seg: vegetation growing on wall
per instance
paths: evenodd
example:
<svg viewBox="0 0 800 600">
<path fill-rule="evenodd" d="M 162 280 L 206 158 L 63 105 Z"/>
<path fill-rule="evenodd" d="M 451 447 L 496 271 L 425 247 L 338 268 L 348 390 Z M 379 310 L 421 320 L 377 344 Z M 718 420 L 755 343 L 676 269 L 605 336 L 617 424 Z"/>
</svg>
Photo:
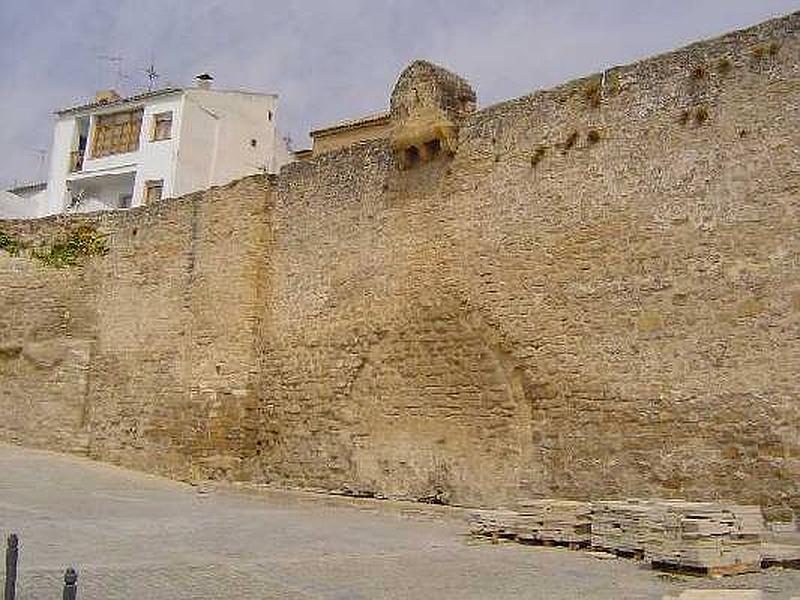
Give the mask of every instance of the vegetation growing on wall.
<svg viewBox="0 0 800 600">
<path fill-rule="evenodd" d="M 697 80 L 701 80 L 706 77 L 707 73 L 705 65 L 701 64 L 696 64 L 691 71 L 691 75 L 692 79 Z"/>
<path fill-rule="evenodd" d="M 681 125 L 685 126 L 689 124 L 691 119 L 696 126 L 700 126 L 706 123 L 709 119 L 710 115 L 708 107 L 703 104 L 692 109 L 683 110 L 680 114 L 678 121 Z"/>
<path fill-rule="evenodd" d="M 540 145 L 535 150 L 531 158 L 531 166 L 536 167 L 543 159 L 545 155 L 547 150 L 546 146 Z"/>
<path fill-rule="evenodd" d="M 108 248 L 105 235 L 100 234 L 95 228 L 89 225 L 83 225 L 72 231 L 64 238 L 55 241 L 48 245 L 32 250 L 32 256 L 49 267 L 60 268 L 77 265 L 81 258 L 96 256 L 103 256 L 108 252 Z"/>
<path fill-rule="evenodd" d="M 82 225 L 69 233 L 64 237 L 31 249 L 29 255 L 33 258 L 48 266 L 56 268 L 63 268 L 77 265 L 82 258 L 94 256 L 104 256 L 108 251 L 106 236 L 100 233 L 91 225 Z M 0 231 L 0 249 L 15 257 L 20 256 L 27 246 L 24 242 L 14 235 Z"/>
<path fill-rule="evenodd" d="M 16 237 L 0 230 L 0 248 L 12 256 L 18 256 L 23 246 L 22 242 Z"/>
<path fill-rule="evenodd" d="M 579 133 L 576 131 L 572 131 L 563 143 L 562 146 L 562 154 L 565 154 L 575 146 L 579 139 Z"/>
<path fill-rule="evenodd" d="M 776 56 L 780 49 L 780 44 L 774 41 L 767 44 L 762 44 L 755 46 L 752 50 L 753 57 L 757 60 L 762 60 L 767 58 Z"/>
</svg>

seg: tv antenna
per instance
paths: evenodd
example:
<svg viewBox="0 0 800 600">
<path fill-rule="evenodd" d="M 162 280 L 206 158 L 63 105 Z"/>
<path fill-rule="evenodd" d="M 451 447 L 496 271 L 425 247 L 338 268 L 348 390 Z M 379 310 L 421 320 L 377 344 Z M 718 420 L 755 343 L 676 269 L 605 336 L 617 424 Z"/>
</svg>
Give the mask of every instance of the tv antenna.
<svg viewBox="0 0 800 600">
<path fill-rule="evenodd" d="M 148 81 L 148 93 L 154 89 L 156 82 L 160 77 L 160 74 L 156 71 L 155 66 L 152 60 L 149 66 L 145 69 L 145 73 L 147 77 Z"/>
</svg>

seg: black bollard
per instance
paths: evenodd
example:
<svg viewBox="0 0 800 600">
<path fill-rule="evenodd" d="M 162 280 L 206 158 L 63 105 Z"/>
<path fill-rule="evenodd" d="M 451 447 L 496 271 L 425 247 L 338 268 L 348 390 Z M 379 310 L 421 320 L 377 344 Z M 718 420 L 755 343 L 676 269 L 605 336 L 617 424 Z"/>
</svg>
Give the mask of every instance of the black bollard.
<svg viewBox="0 0 800 600">
<path fill-rule="evenodd" d="M 7 539 L 5 589 L 4 600 L 15 600 L 16 594 L 17 564 L 18 564 L 18 536 L 15 534 L 10 534 Z"/>
<path fill-rule="evenodd" d="M 69 568 L 65 571 L 64 578 L 63 600 L 77 600 L 77 573 L 73 568 Z"/>
</svg>

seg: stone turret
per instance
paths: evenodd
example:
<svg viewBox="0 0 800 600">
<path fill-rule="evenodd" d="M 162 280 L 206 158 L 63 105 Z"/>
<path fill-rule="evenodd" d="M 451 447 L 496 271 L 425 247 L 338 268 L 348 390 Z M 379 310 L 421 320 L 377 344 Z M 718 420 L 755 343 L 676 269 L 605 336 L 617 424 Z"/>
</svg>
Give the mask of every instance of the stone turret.
<svg viewBox="0 0 800 600">
<path fill-rule="evenodd" d="M 409 65 L 401 74 L 391 96 L 390 109 L 392 124 L 390 140 L 401 167 L 410 168 L 422 161 L 430 159 L 443 152 L 455 154 L 458 143 L 458 130 L 463 119 L 476 109 L 476 94 L 467 81 L 452 72 L 426 61 L 418 60 Z"/>
</svg>

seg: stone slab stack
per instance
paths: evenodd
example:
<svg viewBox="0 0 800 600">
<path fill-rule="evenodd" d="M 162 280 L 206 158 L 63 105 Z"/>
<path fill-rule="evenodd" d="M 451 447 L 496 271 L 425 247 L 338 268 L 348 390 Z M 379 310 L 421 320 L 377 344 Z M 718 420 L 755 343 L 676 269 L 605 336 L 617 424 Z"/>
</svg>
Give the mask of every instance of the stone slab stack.
<svg viewBox="0 0 800 600">
<path fill-rule="evenodd" d="M 544 500 L 529 500 L 520 502 L 518 513 L 515 519 L 514 532 L 520 541 L 565 544 L 581 546 L 588 546 L 591 541 L 591 503 L 585 502 L 562 500 Z"/>
<path fill-rule="evenodd" d="M 470 516 L 470 531 L 474 535 L 503 537 L 517 539 L 517 541 L 559 544 L 579 546 L 588 546 L 591 541 L 591 504 L 587 502 L 542 499 L 521 501 L 517 510 L 486 510 L 474 511 Z"/>
<path fill-rule="evenodd" d="M 619 554 L 643 557 L 647 546 L 658 540 L 663 533 L 661 525 L 661 513 L 657 504 L 653 501 L 637 500 L 622 500 L 618 501 L 600 501 L 592 503 L 592 527 L 591 543 L 594 548 Z"/>
<path fill-rule="evenodd" d="M 761 560 L 762 538 L 765 531 L 764 521 L 759 506 L 728 505 L 710 502 L 688 502 L 681 500 L 627 500 L 623 501 L 603 501 L 593 503 L 592 526 L 592 546 L 625 555 L 631 555 L 646 559 L 659 566 L 714 572 L 727 570 L 742 571 L 758 568 Z"/>
<path fill-rule="evenodd" d="M 469 520 L 470 534 L 479 536 L 502 537 L 514 537 L 516 534 L 514 532 L 517 515 L 516 511 L 496 510 L 479 510 L 470 513 Z"/>
<path fill-rule="evenodd" d="M 646 560 L 658 568 L 696 572 L 712 575 L 734 574 L 756 570 L 772 556 L 773 564 L 793 564 L 791 558 L 798 548 L 773 546 L 771 555 L 764 541 L 767 531 L 760 507 L 708 502 L 692 502 L 674 499 L 635 499 L 586 502 L 547 499 L 521 501 L 516 510 L 475 511 L 471 520 L 472 534 L 509 538 L 524 542 L 588 547 Z"/>
<path fill-rule="evenodd" d="M 734 573 L 760 569 L 762 557 L 762 538 L 766 530 L 760 507 L 702 502 L 667 501 L 659 503 L 663 511 L 662 518 L 663 535 L 647 547 L 647 557 L 654 565 L 704 571 L 712 573 Z"/>
</svg>

